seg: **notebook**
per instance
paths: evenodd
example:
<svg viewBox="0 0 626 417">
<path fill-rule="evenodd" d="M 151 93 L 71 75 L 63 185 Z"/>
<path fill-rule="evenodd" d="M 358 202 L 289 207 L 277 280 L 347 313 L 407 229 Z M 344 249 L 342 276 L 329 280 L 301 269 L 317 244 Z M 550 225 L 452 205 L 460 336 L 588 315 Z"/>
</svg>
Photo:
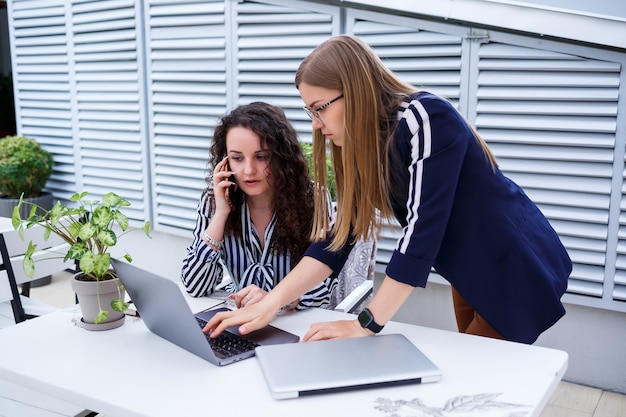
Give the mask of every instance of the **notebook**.
<svg viewBox="0 0 626 417">
<path fill-rule="evenodd" d="M 436 382 L 441 379 L 442 371 L 402 334 L 386 334 L 369 337 L 350 338 L 298 343 L 289 345 L 263 346 L 256 348 L 256 355 L 272 397 L 276 399 L 287 399 L 307 395 L 378 387 Z"/>
<path fill-rule="evenodd" d="M 204 325 L 218 311 L 226 310 L 226 308 L 206 310 L 194 315 L 186 301 L 178 285 L 173 281 L 119 260 L 112 260 L 112 264 L 139 314 L 150 331 L 188 351 L 218 366 L 225 365 L 255 356 L 255 347 L 271 344 L 298 342 L 300 337 L 272 326 L 268 326 L 244 336 L 239 334 L 234 326 L 215 339 L 210 338 L 201 331 Z M 233 343 L 238 343 L 234 349 L 234 353 L 226 354 L 224 343 L 230 347 Z M 242 341 L 236 342 L 231 339 L 245 339 Z"/>
</svg>

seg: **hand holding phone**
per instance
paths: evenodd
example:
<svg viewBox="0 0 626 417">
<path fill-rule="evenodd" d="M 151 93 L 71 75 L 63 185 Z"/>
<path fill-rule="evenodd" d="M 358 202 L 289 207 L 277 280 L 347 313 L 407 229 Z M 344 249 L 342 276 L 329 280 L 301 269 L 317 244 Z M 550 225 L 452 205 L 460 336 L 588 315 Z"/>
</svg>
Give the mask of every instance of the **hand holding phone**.
<svg viewBox="0 0 626 417">
<path fill-rule="evenodd" d="M 235 180 L 228 163 L 228 157 L 224 155 L 224 158 L 215 166 L 213 176 L 213 184 L 216 207 L 216 211 L 223 211 L 230 212 L 231 206 L 230 196 L 236 189 Z"/>
</svg>

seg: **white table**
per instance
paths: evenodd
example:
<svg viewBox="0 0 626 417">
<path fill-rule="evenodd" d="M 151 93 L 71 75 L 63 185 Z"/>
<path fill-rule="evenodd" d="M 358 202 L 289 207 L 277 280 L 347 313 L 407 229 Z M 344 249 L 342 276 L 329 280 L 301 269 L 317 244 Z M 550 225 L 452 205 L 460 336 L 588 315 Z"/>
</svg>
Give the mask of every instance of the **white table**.
<svg viewBox="0 0 626 417">
<path fill-rule="evenodd" d="M 255 358 L 222 367 L 217 367 L 149 332 L 140 319 L 128 317 L 124 325 L 114 330 L 99 332 L 88 331 L 76 325 L 80 314 L 77 307 L 32 320 L 0 331 L 0 378 L 113 417 L 149 416 L 160 417 L 214 415 L 243 416 L 255 415 L 280 416 L 407 416 L 422 415 L 412 407 L 427 407 L 439 409 L 442 416 L 539 416 L 567 368 L 567 354 L 561 351 L 392 322 L 385 327 L 384 333 L 403 333 L 443 370 L 441 382 L 313 396 L 289 400 L 273 400 L 268 391 L 261 371 Z M 340 319 L 353 316 L 335 311 L 313 309 L 278 317 L 273 324 L 302 336 L 312 322 Z M 188 298 L 193 311 L 199 311 L 208 300 Z"/>
</svg>

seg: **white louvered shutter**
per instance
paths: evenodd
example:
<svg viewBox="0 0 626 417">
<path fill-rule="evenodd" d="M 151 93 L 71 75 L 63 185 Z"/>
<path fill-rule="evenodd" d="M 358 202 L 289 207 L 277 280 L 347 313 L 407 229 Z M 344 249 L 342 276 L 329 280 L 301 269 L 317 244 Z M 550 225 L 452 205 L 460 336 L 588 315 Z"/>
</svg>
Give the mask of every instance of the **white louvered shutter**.
<svg viewBox="0 0 626 417">
<path fill-rule="evenodd" d="M 205 180 L 210 142 L 216 122 L 225 113 L 228 106 L 227 87 L 227 49 L 224 1 L 169 1 L 149 0 L 145 2 L 146 49 L 146 61 L 148 81 L 149 122 L 152 159 L 152 191 L 155 229 L 180 233 L 193 229 L 197 215 L 196 208 L 202 191 L 206 186 Z"/>
<path fill-rule="evenodd" d="M 613 192 L 614 160 L 623 166 L 623 145 L 617 147 L 622 152 L 615 156 L 619 81 L 621 69 L 619 63 L 524 46 L 496 42 L 496 34 L 492 34 L 492 41 L 479 45 L 475 75 L 469 84 L 476 87 L 475 124 L 495 154 L 504 173 L 524 188 L 529 196 L 539 207 L 559 234 L 574 263 L 567 292 L 595 297 L 609 303 L 612 296 L 605 291 L 613 285 L 613 267 L 606 262 L 613 257 L 613 248 L 606 245 L 611 241 L 611 197 Z M 622 268 L 626 267 L 623 255 L 618 259 Z"/>
<path fill-rule="evenodd" d="M 467 79 L 467 70 L 462 67 L 463 35 L 468 29 L 454 29 L 450 27 L 412 19 L 350 9 L 347 14 L 347 32 L 357 36 L 369 44 L 386 65 L 404 81 L 417 87 L 446 97 L 458 106 L 468 99 L 462 92 L 463 79 Z M 401 233 L 399 224 L 393 220 L 382 230 L 377 243 L 376 267 L 378 272 L 383 273 L 391 257 Z"/>
<path fill-rule="evenodd" d="M 626 124 L 617 120 L 620 80 L 624 56 L 607 53 L 616 60 L 603 59 L 603 51 L 597 52 L 598 57 L 581 57 L 562 52 L 553 52 L 547 49 L 526 46 L 535 42 L 526 38 L 472 30 L 455 26 L 388 16 L 357 10 L 348 10 L 346 30 L 364 39 L 393 71 L 407 82 L 450 98 L 477 128 L 493 149 L 504 172 L 524 188 L 557 230 L 575 264 L 569 283 L 569 293 L 598 298 L 596 303 L 585 297 L 573 301 L 621 310 L 625 307 L 614 301 L 626 299 L 626 234 L 623 219 L 617 238 L 617 219 L 611 218 L 611 201 L 618 192 L 622 198 L 622 191 L 613 185 L 616 173 L 623 184 L 624 138 L 617 137 L 617 126 Z M 377 263 L 379 271 L 384 271 L 400 231 L 396 224 L 385 229 L 378 243 Z M 549 44 L 566 49 L 562 44 Z"/>
<path fill-rule="evenodd" d="M 83 1 L 71 1 L 70 51 L 72 96 L 73 104 L 74 148 L 83 190 L 89 192 L 91 198 L 98 198 L 111 190 L 130 201 L 131 205 L 124 210 L 131 220 L 141 221 L 150 218 L 145 125 L 143 120 L 144 94 L 140 53 L 142 42 L 139 0 Z"/>
<path fill-rule="evenodd" d="M 132 202 L 125 211 L 131 220 L 142 220 L 149 217 L 148 206 L 143 203 L 149 199 L 145 174 L 147 167 L 143 124 L 141 118 L 143 104 L 138 56 L 141 42 L 135 0 L 98 1 L 75 0 L 39 2 L 17 1 L 11 3 L 13 30 L 14 59 L 17 105 L 16 114 L 19 134 L 34 137 L 53 153 L 55 163 L 54 172 L 46 188 L 59 199 L 66 200 L 75 192 L 87 191 L 94 200 L 111 190 Z"/>
<path fill-rule="evenodd" d="M 68 41 L 66 21 L 66 9 L 64 0 L 51 0 L 46 2 L 13 1 L 9 5 L 9 20 L 12 50 L 13 77 L 15 86 L 17 131 L 20 135 L 34 138 L 53 154 L 55 163 L 54 171 L 45 189 L 51 192 L 58 198 L 69 198 L 77 180 L 75 174 L 75 155 L 72 128 L 72 103 L 70 89 L 70 66 L 68 60 Z"/>
<path fill-rule="evenodd" d="M 339 33 L 339 8 L 297 1 L 272 1 L 262 2 L 242 1 L 236 5 L 236 36 L 237 84 L 236 88 L 237 104 L 242 104 L 254 101 L 265 101 L 282 108 L 298 133 L 301 141 L 311 142 L 311 121 L 302 109 L 303 104 L 294 83 L 295 73 L 301 61 L 317 46 L 325 40 Z"/>
</svg>

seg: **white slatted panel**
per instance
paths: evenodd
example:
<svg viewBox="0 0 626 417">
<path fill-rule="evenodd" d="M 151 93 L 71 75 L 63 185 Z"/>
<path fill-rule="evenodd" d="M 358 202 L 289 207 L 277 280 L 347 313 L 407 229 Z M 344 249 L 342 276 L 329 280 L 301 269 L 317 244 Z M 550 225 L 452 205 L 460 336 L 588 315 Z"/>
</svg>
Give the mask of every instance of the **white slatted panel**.
<svg viewBox="0 0 626 417">
<path fill-rule="evenodd" d="M 618 94 L 620 67 L 615 63 L 586 59 L 571 55 L 491 42 L 480 46 L 478 66 L 476 117 L 475 124 L 496 155 L 504 173 L 524 188 L 528 195 L 540 208 L 560 235 L 574 263 L 568 291 L 572 293 L 603 297 L 609 218 L 609 208 L 616 136 Z"/>
<path fill-rule="evenodd" d="M 411 19 L 406 19 L 368 12 L 350 10 L 347 15 L 347 26 L 348 32 L 358 36 L 371 46 L 387 66 L 405 81 L 415 86 L 444 96 L 458 105 L 461 98 L 462 72 L 462 31 L 455 32 L 450 28 L 446 29 L 452 33 L 436 32 L 438 26 Z M 394 221 L 383 229 L 377 243 L 376 267 L 378 272 L 384 273 L 385 268 L 396 246 L 397 240 L 401 233 L 399 224 Z"/>
<path fill-rule="evenodd" d="M 98 198 L 111 190 L 130 201 L 131 205 L 124 212 L 133 220 L 143 220 L 149 218 L 149 198 L 147 178 L 147 157 L 143 116 L 143 98 L 140 62 L 141 34 L 137 14 L 141 10 L 133 0 L 104 0 L 100 1 L 76 0 L 71 4 L 74 75 L 75 140 L 79 154 L 83 187 L 94 198 Z"/>
<path fill-rule="evenodd" d="M 303 104 L 294 83 L 295 73 L 301 61 L 317 46 L 330 37 L 339 33 L 339 8 L 297 1 L 274 1 L 262 2 L 242 1 L 236 5 L 237 67 L 237 105 L 254 101 L 265 101 L 283 108 L 299 134 L 301 141 L 311 142 L 311 122 L 302 109 Z"/>
<path fill-rule="evenodd" d="M 549 52 L 547 42 L 492 32 L 490 44 L 479 44 L 463 38 L 471 28 L 304 1 L 158 0 L 15 0 L 8 2 L 14 79 L 16 83 L 18 133 L 38 139 L 55 156 L 55 170 L 47 189 L 63 200 L 80 187 L 96 196 L 112 189 L 132 201 L 131 218 L 148 219 L 152 209 L 156 228 L 189 231 L 195 222 L 195 209 L 204 181 L 210 140 L 216 120 L 232 106 L 261 99 L 283 107 L 304 141 L 310 141 L 311 127 L 292 79 L 301 60 L 322 41 L 343 31 L 360 36 L 374 48 L 388 66 L 408 82 L 451 99 L 478 128 L 496 154 L 504 172 L 525 188 L 559 232 L 575 263 L 569 291 L 584 298 L 583 304 L 625 311 L 626 289 L 626 199 L 624 86 L 624 53 L 597 50 L 583 58 L 571 55 L 582 49 L 552 42 L 549 48 L 562 53 Z M 378 244 L 378 262 L 382 267 L 393 249 L 398 231 L 391 226 Z"/>
<path fill-rule="evenodd" d="M 462 50 L 463 36 L 468 29 L 455 30 L 449 26 L 442 26 L 411 19 L 353 10 L 348 12 L 347 31 L 359 37 L 369 44 L 388 67 L 405 81 L 417 87 L 443 96 L 458 104 L 461 95 L 462 61 Z"/>
<path fill-rule="evenodd" d="M 622 173 L 620 208 L 618 236 L 615 274 L 613 284 L 614 285 L 612 293 L 613 299 L 621 302 L 620 304 L 624 305 L 626 301 L 626 168 Z M 622 111 L 619 116 L 618 122 L 618 126 L 622 127 L 621 132 L 621 136 L 618 140 L 622 143 L 626 141 L 626 114 Z M 621 68 L 623 74 L 626 63 L 624 61 Z M 622 80 L 626 80 L 626 76 L 622 75 Z M 624 161 L 626 167 L 626 155 L 624 155 Z M 623 104 L 620 109 L 626 108 Z M 622 103 L 625 98 L 622 95 Z M 622 91 L 626 90 L 622 87 Z"/>
<path fill-rule="evenodd" d="M 53 154 L 55 163 L 53 173 L 45 188 L 59 198 L 68 197 L 76 181 L 74 152 L 72 136 L 72 119 L 70 85 L 70 71 L 68 61 L 68 43 L 65 2 L 61 0 L 47 1 L 13 1 L 9 3 L 10 12 L 11 40 L 13 51 L 12 63 L 15 86 L 17 128 L 18 134 L 34 138 Z"/>
<path fill-rule="evenodd" d="M 227 109 L 227 51 L 224 1 L 167 1 L 149 0 L 145 2 L 148 91 L 150 136 L 152 156 L 152 188 L 155 228 L 172 231 L 193 229 L 196 218 L 196 207 L 202 190 L 206 185 L 204 181 L 209 153 L 210 140 L 217 120 Z"/>
</svg>

